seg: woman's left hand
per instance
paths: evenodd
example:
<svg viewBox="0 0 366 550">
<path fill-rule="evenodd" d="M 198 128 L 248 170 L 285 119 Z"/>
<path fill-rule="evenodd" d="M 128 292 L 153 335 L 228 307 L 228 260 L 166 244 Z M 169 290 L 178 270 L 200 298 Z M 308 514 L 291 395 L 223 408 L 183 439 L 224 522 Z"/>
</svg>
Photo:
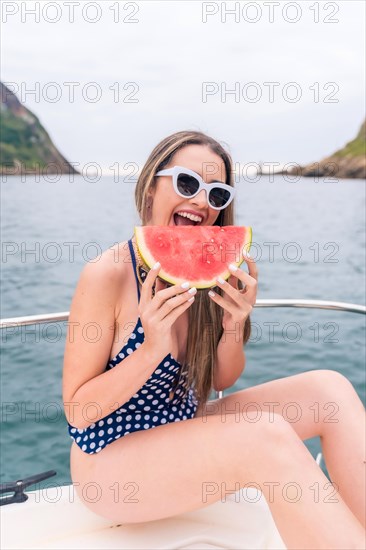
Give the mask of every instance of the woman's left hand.
<svg viewBox="0 0 366 550">
<path fill-rule="evenodd" d="M 249 273 L 246 272 L 239 267 L 235 270 L 229 269 L 232 274 L 227 281 L 221 282 L 217 279 L 217 286 L 221 288 L 224 292 L 223 297 L 216 293 L 212 296 L 209 292 L 210 298 L 224 309 L 224 313 L 222 323 L 224 330 L 229 324 L 234 326 L 236 322 L 243 324 L 251 312 L 256 301 L 258 278 L 258 272 L 255 263 L 253 259 L 243 254 L 244 259 L 248 265 Z M 238 287 L 238 279 L 240 279 L 245 286 L 241 291 Z"/>
</svg>

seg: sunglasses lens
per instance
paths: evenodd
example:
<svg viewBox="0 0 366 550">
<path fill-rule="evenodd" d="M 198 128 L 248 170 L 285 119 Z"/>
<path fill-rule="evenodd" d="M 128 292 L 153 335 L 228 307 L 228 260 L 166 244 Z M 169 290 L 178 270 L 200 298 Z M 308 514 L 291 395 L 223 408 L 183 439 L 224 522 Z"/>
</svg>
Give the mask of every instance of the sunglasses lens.
<svg viewBox="0 0 366 550">
<path fill-rule="evenodd" d="M 199 188 L 199 183 L 196 178 L 187 174 L 180 173 L 177 178 L 177 186 L 180 193 L 185 196 L 189 197 L 195 194 Z"/>
<path fill-rule="evenodd" d="M 220 208 L 226 205 L 226 204 L 229 200 L 231 195 L 230 191 L 220 188 L 216 187 L 211 190 L 210 189 L 209 197 L 209 201 L 212 206 L 218 208 Z"/>
</svg>

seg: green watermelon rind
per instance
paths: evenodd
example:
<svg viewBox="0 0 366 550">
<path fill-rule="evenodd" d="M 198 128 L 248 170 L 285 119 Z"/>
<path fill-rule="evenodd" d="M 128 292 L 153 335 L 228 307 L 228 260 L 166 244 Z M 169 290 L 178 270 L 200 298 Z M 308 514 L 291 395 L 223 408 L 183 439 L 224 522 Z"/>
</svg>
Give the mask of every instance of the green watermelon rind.
<svg viewBox="0 0 366 550">
<path fill-rule="evenodd" d="M 155 265 L 156 260 L 150 253 L 147 247 L 142 246 L 144 239 L 143 230 L 145 226 L 135 226 L 134 231 L 137 246 L 141 257 L 145 265 L 150 269 Z M 205 289 L 217 286 L 217 282 L 216 278 L 220 276 L 226 281 L 232 274 L 227 268 L 213 278 L 209 280 L 204 279 L 190 280 L 190 285 L 195 287 L 198 289 Z M 173 285 L 181 284 L 185 279 L 172 278 L 170 274 L 161 267 L 158 273 L 159 278 Z M 252 226 L 245 226 L 247 231 L 245 235 L 246 241 L 241 248 L 249 252 L 252 242 Z M 237 262 L 233 261 L 232 263 L 238 267 L 244 262 L 244 258 Z"/>
</svg>

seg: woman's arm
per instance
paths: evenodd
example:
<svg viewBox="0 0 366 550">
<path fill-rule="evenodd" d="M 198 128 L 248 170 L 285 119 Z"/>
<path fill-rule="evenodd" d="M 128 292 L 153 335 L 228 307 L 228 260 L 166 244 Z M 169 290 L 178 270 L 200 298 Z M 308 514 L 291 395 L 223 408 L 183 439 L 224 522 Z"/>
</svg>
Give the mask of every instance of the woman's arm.
<svg viewBox="0 0 366 550">
<path fill-rule="evenodd" d="M 249 268 L 249 273 L 232 264 L 228 266 L 232 274 L 227 281 L 223 280 L 217 279 L 217 285 L 224 291 L 223 295 L 210 291 L 209 294 L 214 301 L 224 309 L 222 324 L 224 331 L 217 348 L 217 356 L 214 375 L 214 389 L 218 391 L 222 390 L 232 385 L 239 377 L 243 371 L 245 366 L 245 359 L 243 339 L 245 323 L 253 308 L 256 302 L 258 272 L 254 261 L 243 249 L 243 256 Z M 238 280 L 240 280 L 243 288 L 238 288 Z"/>
<path fill-rule="evenodd" d="M 114 337 L 116 304 L 125 280 L 129 263 L 122 260 L 115 264 L 113 253 L 107 250 L 96 262 L 86 264 L 83 269 L 73 298 L 70 311 L 64 357 L 63 380 L 63 400 L 67 421 L 75 427 L 82 429 L 110 414 L 129 400 L 146 381 L 162 359 L 147 351 L 144 343 L 129 356 L 110 370 L 104 371 L 109 360 Z"/>
<path fill-rule="evenodd" d="M 232 323 L 226 322 L 224 331 L 218 344 L 215 368 L 214 373 L 214 391 L 221 391 L 233 385 L 242 373 L 245 367 L 245 356 L 243 340 L 243 331 L 245 322 L 238 322 Z"/>
<path fill-rule="evenodd" d="M 112 413 L 129 400 L 148 379 L 159 363 L 162 358 L 155 359 L 143 344 L 120 363 L 111 369 L 102 373 L 83 384 L 75 393 L 70 402 L 64 403 L 68 420 L 74 427 L 82 429 Z"/>
</svg>

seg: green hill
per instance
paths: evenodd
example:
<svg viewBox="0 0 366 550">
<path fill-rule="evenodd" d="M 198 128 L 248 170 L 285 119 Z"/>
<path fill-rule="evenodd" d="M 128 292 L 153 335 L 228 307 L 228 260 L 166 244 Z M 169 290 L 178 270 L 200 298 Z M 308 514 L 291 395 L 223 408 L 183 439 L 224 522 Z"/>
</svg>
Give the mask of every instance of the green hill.
<svg viewBox="0 0 366 550">
<path fill-rule="evenodd" d="M 54 145 L 49 135 L 35 115 L 20 103 L 19 99 L 0 81 L 0 173 L 14 175 L 38 173 L 57 174 L 63 174 L 78 173 L 61 154 Z"/>
<path fill-rule="evenodd" d="M 366 179 L 366 121 L 364 121 L 356 137 L 352 141 L 348 142 L 345 146 L 328 157 L 324 158 L 318 162 L 314 162 L 308 165 L 300 167 L 295 167 L 287 171 L 279 172 L 283 174 L 298 175 L 306 177 L 326 177 L 340 179 L 350 179 L 354 178 L 361 179 Z"/>
<path fill-rule="evenodd" d="M 366 146 L 365 148 L 366 140 L 366 121 L 364 121 L 356 138 L 351 141 L 345 145 L 346 146 L 332 155 L 338 157 L 344 157 L 348 156 L 355 157 L 361 157 L 361 156 L 365 157 L 366 153 Z"/>
</svg>

